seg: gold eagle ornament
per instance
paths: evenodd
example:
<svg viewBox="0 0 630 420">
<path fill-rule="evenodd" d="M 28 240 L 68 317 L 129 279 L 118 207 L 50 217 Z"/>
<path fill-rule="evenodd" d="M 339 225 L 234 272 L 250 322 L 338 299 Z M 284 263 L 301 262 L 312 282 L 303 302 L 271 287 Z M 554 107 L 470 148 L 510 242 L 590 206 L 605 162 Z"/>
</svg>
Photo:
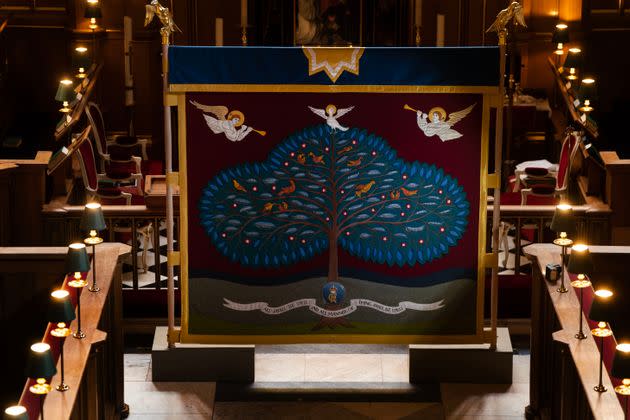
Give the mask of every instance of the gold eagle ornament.
<svg viewBox="0 0 630 420">
<path fill-rule="evenodd" d="M 181 29 L 176 25 L 168 8 L 159 4 L 158 0 L 152 0 L 150 4 L 145 5 L 145 16 L 144 27 L 148 26 L 154 18 L 154 16 L 157 16 L 163 26 L 160 30 L 162 36 L 170 37 L 171 34 L 176 31 L 182 33 Z"/>
<path fill-rule="evenodd" d="M 502 10 L 498 13 L 497 17 L 491 26 L 487 29 L 487 33 L 491 32 L 495 32 L 500 33 L 506 30 L 506 27 L 511 20 L 514 19 L 517 26 L 519 24 L 524 27 L 527 27 L 524 17 L 524 13 L 522 5 L 518 1 L 513 1 L 507 8 Z"/>
</svg>

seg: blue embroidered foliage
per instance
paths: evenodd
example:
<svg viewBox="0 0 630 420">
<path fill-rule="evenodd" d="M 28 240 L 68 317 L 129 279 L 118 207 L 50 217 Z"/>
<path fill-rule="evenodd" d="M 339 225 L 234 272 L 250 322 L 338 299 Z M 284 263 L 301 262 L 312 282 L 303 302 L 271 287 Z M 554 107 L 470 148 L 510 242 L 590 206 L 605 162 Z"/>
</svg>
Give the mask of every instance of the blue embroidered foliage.
<svg viewBox="0 0 630 420">
<path fill-rule="evenodd" d="M 448 253 L 450 247 L 455 246 L 466 230 L 468 222 L 469 206 L 465 193 L 457 181 L 433 165 L 416 162 L 409 163 L 397 158 L 395 151 L 381 138 L 356 127 L 345 131 L 333 131 L 323 124 L 294 133 L 271 152 L 266 162 L 249 164 L 225 170 L 212 179 L 203 190 L 199 205 L 201 224 L 217 248 L 230 259 L 251 266 L 280 266 L 311 258 L 329 248 L 331 239 L 350 253 L 366 260 L 400 266 L 426 263 Z"/>
</svg>

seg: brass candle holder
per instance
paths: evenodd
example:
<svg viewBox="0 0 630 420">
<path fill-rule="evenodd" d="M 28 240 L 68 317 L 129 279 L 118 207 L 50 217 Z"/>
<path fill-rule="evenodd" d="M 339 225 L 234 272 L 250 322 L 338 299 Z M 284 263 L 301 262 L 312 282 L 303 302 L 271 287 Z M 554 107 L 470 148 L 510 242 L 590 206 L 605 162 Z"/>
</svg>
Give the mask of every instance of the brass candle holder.
<svg viewBox="0 0 630 420">
<path fill-rule="evenodd" d="M 630 395 L 630 343 L 624 342 L 617 345 L 611 368 L 611 376 L 622 379 L 622 384 L 614 388 L 614 389 L 617 394 L 625 396 L 625 418 L 628 419 L 628 399 Z"/>
<path fill-rule="evenodd" d="M 573 245 L 573 241 L 568 236 L 569 234 L 573 234 L 575 230 L 575 222 L 573 218 L 573 208 L 568 204 L 560 203 L 562 204 L 557 205 L 554 213 L 550 227 L 552 231 L 556 232 L 559 236 L 552 242 L 556 245 L 561 247 L 561 265 L 562 269 L 561 276 L 561 282 L 560 287 L 556 290 L 560 293 L 565 293 L 569 291 L 565 286 L 566 258 L 566 252 L 567 248 Z"/>
<path fill-rule="evenodd" d="M 52 356 L 49 344 L 41 342 L 32 345 L 29 350 L 31 350 L 27 359 L 26 376 L 32 379 L 35 379 L 35 383 L 29 387 L 29 392 L 35 395 L 39 396 L 40 410 L 40 418 L 43 420 L 44 416 L 43 404 L 44 396 L 48 394 L 52 389 L 51 385 L 47 383 L 46 379 L 55 375 L 57 371 Z"/>
<path fill-rule="evenodd" d="M 107 229 L 101 204 L 94 202 L 86 203 L 80 224 L 80 228 L 85 231 L 89 231 L 89 237 L 83 240 L 85 244 L 92 246 L 92 284 L 87 288 L 91 292 L 97 292 L 101 289 L 97 286 L 96 261 L 96 245 L 103 243 L 104 239 L 99 236 L 99 231 Z"/>
<path fill-rule="evenodd" d="M 599 322 L 597 328 L 591 330 L 592 336 L 600 338 L 600 357 L 599 376 L 599 380 L 598 385 L 594 386 L 594 391 L 602 393 L 607 391 L 607 388 L 603 384 L 602 376 L 603 374 L 603 365 L 604 343 L 604 338 L 612 336 L 612 330 L 608 326 L 607 322 Z"/>
<path fill-rule="evenodd" d="M 90 267 L 90 263 L 87 253 L 85 244 L 81 243 L 72 243 L 69 246 L 66 258 L 66 273 L 74 273 L 73 279 L 67 282 L 68 285 L 76 290 L 77 304 L 77 315 L 78 329 L 72 336 L 78 339 L 82 339 L 86 336 L 81 327 L 81 298 L 80 290 L 89 283 L 83 278 L 81 273 L 89 271 Z"/>
<path fill-rule="evenodd" d="M 70 388 L 65 382 L 64 349 L 64 339 L 72 334 L 72 332 L 68 325 L 75 317 L 74 309 L 69 298 L 69 292 L 65 290 L 56 290 L 51 293 L 52 300 L 49 307 L 48 314 L 48 321 L 55 324 L 55 328 L 51 329 L 50 333 L 52 336 L 60 339 L 60 352 L 61 374 L 61 382 L 56 388 L 59 392 L 65 392 Z"/>
<path fill-rule="evenodd" d="M 594 271 L 592 258 L 588 246 L 583 244 L 577 244 L 572 246 L 572 250 L 569 259 L 567 270 L 572 273 L 577 273 L 577 279 L 571 282 L 572 286 L 580 290 L 579 297 L 580 304 L 578 313 L 579 317 L 579 331 L 574 337 L 581 340 L 586 338 L 583 331 L 583 289 L 592 285 L 588 276 Z"/>
</svg>

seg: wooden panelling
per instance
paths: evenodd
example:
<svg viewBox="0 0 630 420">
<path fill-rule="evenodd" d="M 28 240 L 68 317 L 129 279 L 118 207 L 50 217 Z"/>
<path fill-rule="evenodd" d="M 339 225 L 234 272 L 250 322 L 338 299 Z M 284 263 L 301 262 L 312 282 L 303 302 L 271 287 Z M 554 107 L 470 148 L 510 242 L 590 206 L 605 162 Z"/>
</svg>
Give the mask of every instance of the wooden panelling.
<svg viewBox="0 0 630 420">
<path fill-rule="evenodd" d="M 61 12 L 55 9 L 31 9 L 31 1 L 13 2 L 28 6 L 23 12 L 12 14 L 4 44 L 8 52 L 10 85 L 17 87 L 12 96 L 16 114 L 45 125 L 42 133 L 51 132 L 58 115 L 54 95 L 59 77 L 72 73 L 71 62 L 72 40 L 91 41 L 92 35 L 84 18 L 85 0 L 37 0 L 37 6 L 54 5 L 66 8 Z M 123 16 L 131 16 L 133 24 L 132 63 L 135 85 L 134 123 L 138 134 L 152 134 L 151 158 L 163 159 L 163 143 L 159 24 L 155 21 L 147 28 L 143 28 L 146 0 L 102 0 L 101 4 L 103 17 L 98 23 L 105 31 L 97 33 L 99 58 L 106 64 L 94 99 L 102 105 L 109 131 L 125 131 L 128 127 L 128 111 L 124 106 L 124 73 L 122 40 Z M 423 0 L 422 45 L 433 46 L 436 41 L 436 15 L 445 14 L 445 45 L 496 45 L 496 34 L 485 34 L 485 30 L 494 20 L 499 10 L 507 6 L 508 0 Z M 549 42 L 554 23 L 560 18 L 572 21 L 581 18 L 582 0 L 523 0 L 529 31 L 518 36 L 523 60 L 523 83 L 529 87 L 547 87 L 552 86 L 545 59 L 551 48 Z M 215 41 L 215 18 L 223 17 L 224 45 L 240 45 L 240 1 L 163 0 L 164 4 L 171 8 L 176 22 L 183 32 L 174 35 L 174 43 L 182 45 L 213 45 Z M 251 27 L 249 31 L 250 45 L 263 45 L 267 39 L 282 39 L 285 45 L 292 45 L 293 0 L 250 0 L 249 14 Z M 409 45 L 411 20 L 401 15 L 399 22 L 391 27 L 399 33 L 387 38 L 399 45 Z M 269 37 L 264 35 L 272 23 L 283 27 L 274 29 L 283 35 Z M 405 15 L 408 0 L 390 0 L 400 6 L 396 10 Z M 364 34 L 370 34 L 369 25 L 379 25 L 366 20 Z M 42 143 L 55 146 L 45 135 L 40 134 Z M 282 11 L 282 16 L 269 16 L 269 11 Z M 374 7 L 372 0 L 364 0 L 365 7 Z M 0 7 L 0 17 L 9 13 Z M 5 1 L 0 6 L 10 4 Z M 24 118 L 19 123 L 24 125 Z"/>
</svg>

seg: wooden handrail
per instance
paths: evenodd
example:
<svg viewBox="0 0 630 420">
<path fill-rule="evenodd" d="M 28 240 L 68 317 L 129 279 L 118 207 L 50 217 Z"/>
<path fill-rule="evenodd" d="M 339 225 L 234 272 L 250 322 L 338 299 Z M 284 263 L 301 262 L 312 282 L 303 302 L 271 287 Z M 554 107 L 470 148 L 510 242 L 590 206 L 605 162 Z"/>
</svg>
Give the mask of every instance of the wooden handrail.
<svg viewBox="0 0 630 420">
<path fill-rule="evenodd" d="M 69 120 L 65 121 L 57 127 L 54 134 L 55 140 L 59 141 L 63 137 L 67 135 L 69 130 L 80 120 L 83 113 L 95 86 L 103 66 L 103 63 L 96 65 L 93 71 L 88 73 L 89 80 L 86 87 L 81 93 L 81 98 L 77 104 L 75 105 L 69 118 Z"/>
<path fill-rule="evenodd" d="M 545 268 L 547 264 L 560 262 L 559 246 L 551 244 L 534 244 L 527 247 L 526 255 L 533 263 L 531 360 L 530 383 L 530 415 L 545 412 L 552 417 L 569 418 L 620 419 L 624 417 L 621 405 L 613 389 L 614 387 L 608 372 L 604 371 L 603 383 L 609 392 L 599 393 L 594 391 L 592 387 L 598 383 L 599 355 L 598 347 L 589 330 L 588 318 L 582 313 L 582 320 L 587 338 L 579 341 L 572 336 L 578 331 L 580 303 L 576 294 L 571 290 L 567 293 L 558 293 L 556 289 L 558 285 L 545 280 Z M 562 344 L 569 350 L 565 357 L 573 365 L 581 384 L 579 392 L 563 392 L 562 382 L 569 376 L 568 369 L 563 366 L 554 371 L 556 361 L 552 353 L 550 340 Z M 630 246 L 590 246 L 591 254 L 626 254 L 630 257 Z M 605 270 L 598 267 L 599 274 L 594 274 L 594 282 Z M 584 412 L 584 401 L 591 413 Z M 614 320 L 610 320 L 614 332 Z M 559 411 L 554 413 L 554 404 Z"/>
<path fill-rule="evenodd" d="M 558 70 L 551 57 L 548 57 L 548 63 L 554 75 L 555 80 L 561 93 L 568 111 L 570 114 L 572 122 L 583 128 L 589 135 L 596 139 L 599 135 L 598 130 L 586 121 L 587 122 L 583 122 L 573 103 L 573 100 Z"/>
<path fill-rule="evenodd" d="M 53 390 L 45 398 L 43 408 L 48 417 L 58 419 L 85 418 L 119 418 L 123 404 L 123 394 L 121 302 L 120 267 L 121 258 L 130 254 L 130 246 L 118 243 L 104 243 L 97 247 L 96 258 L 98 283 L 101 289 L 97 294 L 84 290 L 81 294 L 81 315 L 82 329 L 86 334 L 86 338 L 81 340 L 69 337 L 63 341 L 65 368 L 65 382 L 71 388 L 63 393 L 54 389 L 60 383 L 61 373 L 60 360 L 57 361 L 57 374 L 50 380 Z M 0 261 L 49 260 L 63 261 L 67 252 L 67 247 L 21 247 L 19 248 L 0 248 Z M 97 380 L 103 380 L 102 375 L 108 375 L 109 381 L 114 383 L 114 395 L 94 395 L 94 389 L 86 390 L 86 377 L 100 376 Z M 26 406 L 31 420 L 36 419 L 39 413 L 39 400 L 28 390 L 34 380 L 26 380 L 19 404 Z M 94 353 L 94 348 L 108 346 L 110 352 L 104 361 L 106 372 L 87 372 L 93 368 L 89 361 Z M 58 344 L 57 338 L 49 337 L 50 325 L 49 323 L 42 341 Z M 74 332 L 77 328 L 77 319 L 69 326 Z M 93 275 L 91 271 L 86 275 L 90 282 Z M 107 320 L 106 331 L 102 330 L 104 320 Z M 92 403 L 84 404 L 87 397 Z M 101 386 L 101 393 L 108 392 Z M 98 415 L 94 417 L 94 411 L 98 411 Z"/>
</svg>

